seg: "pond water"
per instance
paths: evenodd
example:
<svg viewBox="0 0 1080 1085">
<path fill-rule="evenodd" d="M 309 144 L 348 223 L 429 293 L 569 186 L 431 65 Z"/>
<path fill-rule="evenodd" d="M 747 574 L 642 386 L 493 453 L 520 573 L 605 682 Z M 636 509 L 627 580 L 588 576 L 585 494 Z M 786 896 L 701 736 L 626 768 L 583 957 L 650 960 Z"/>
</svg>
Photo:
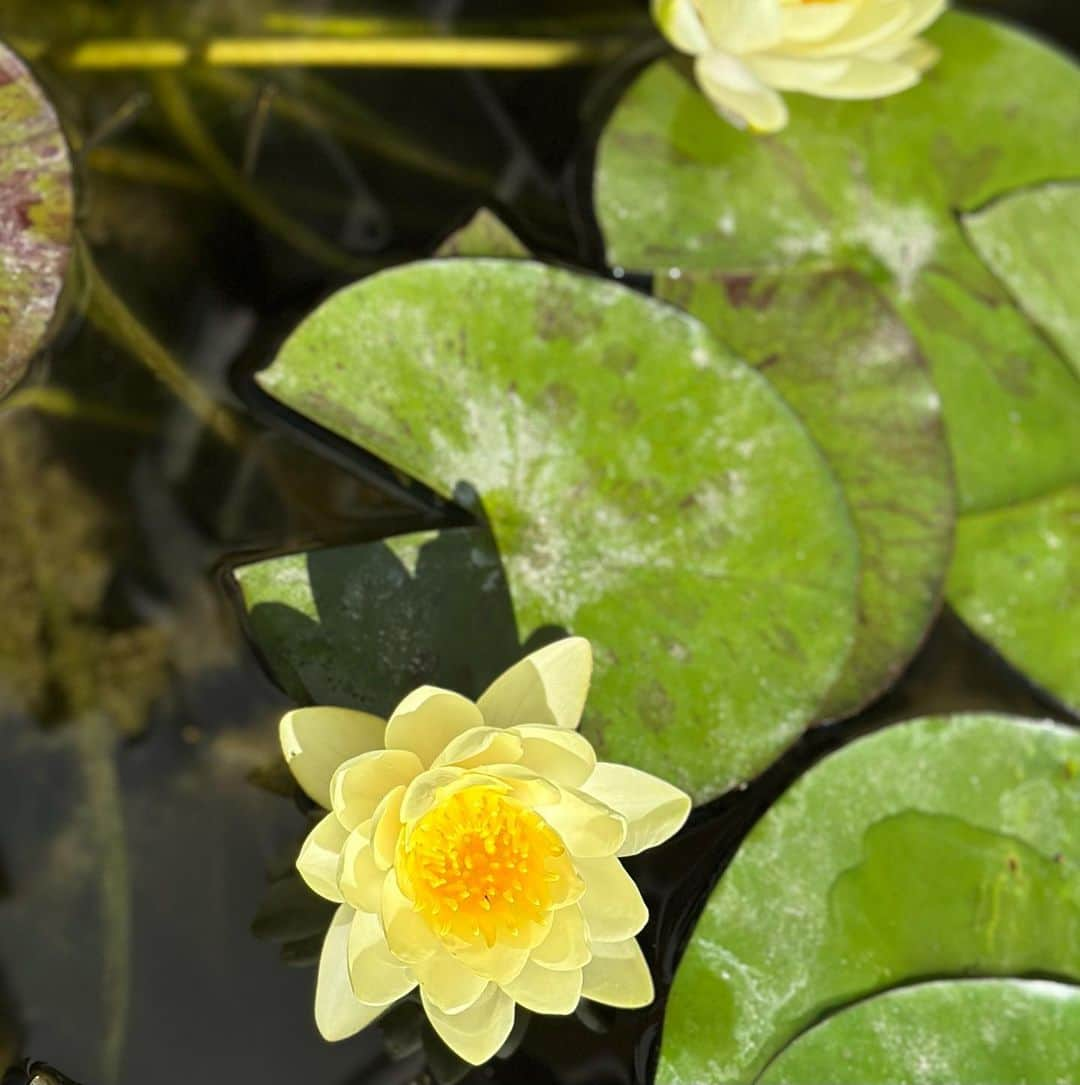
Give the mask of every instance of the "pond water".
<svg viewBox="0 0 1080 1085">
<path fill-rule="evenodd" d="M 591 149 L 601 118 L 649 45 L 644 4 L 593 1 L 587 11 L 646 32 L 611 63 L 549 72 L 309 72 L 81 73 L 45 58 L 38 67 L 71 133 L 79 133 L 79 225 L 100 278 L 134 315 L 121 330 L 70 317 L 30 375 L 35 394 L 0 406 L 3 630 L 0 634 L 0 706 L 6 753 L 0 761 L 0 1061 L 22 1082 L 27 1060 L 44 1062 L 83 1085 L 246 1081 L 376 1085 L 454 1079 L 453 1069 L 428 1067 L 403 1018 L 338 1046 L 323 1043 L 310 1022 L 314 972 L 307 958 L 285 964 L 265 923 L 251 931 L 271 885 L 290 868 L 305 826 L 293 804 L 251 780 L 276 762 L 276 720 L 289 703 L 266 676 L 241 627 L 225 571 L 239 558 L 367 539 L 462 518 L 259 396 L 250 378 L 307 311 L 333 289 L 372 268 L 424 255 L 482 204 L 496 208 L 539 255 L 604 271 L 588 198 Z M 649 1079 L 666 987 L 702 899 L 747 829 L 783 788 L 822 754 L 885 722 L 934 712 L 989 708 L 1047 717 L 1056 712 L 979 645 L 947 611 L 903 681 L 860 718 L 812 732 L 761 780 L 698 811 L 676 841 L 630 863 L 653 913 L 643 941 L 662 995 L 650 1010 L 531 1021 L 514 1055 L 473 1073 L 469 1080 L 604 1085 Z M 5 2 L 0 37 L 56 47 L 86 34 L 243 32 L 271 13 L 266 3 Z M 457 19 L 494 19 L 508 34 L 528 31 L 527 18 L 583 18 L 580 3 L 414 1 L 393 11 L 451 29 Z M 1026 22 L 1075 50 L 1080 24 L 1066 4 L 1003 0 L 978 5 Z M 190 381 L 162 381 L 173 359 Z"/>
</svg>

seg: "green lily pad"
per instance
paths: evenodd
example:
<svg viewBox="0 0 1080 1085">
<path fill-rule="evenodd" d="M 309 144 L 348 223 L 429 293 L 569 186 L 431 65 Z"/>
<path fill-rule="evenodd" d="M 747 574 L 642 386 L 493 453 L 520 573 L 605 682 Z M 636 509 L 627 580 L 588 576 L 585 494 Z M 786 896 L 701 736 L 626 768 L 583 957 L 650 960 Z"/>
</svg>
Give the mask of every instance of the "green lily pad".
<svg viewBox="0 0 1080 1085">
<path fill-rule="evenodd" d="M 790 127 L 769 139 L 736 130 L 720 118 L 680 64 L 665 59 L 648 68 L 620 102 L 600 142 L 595 200 L 611 263 L 645 271 L 672 268 L 739 273 L 800 267 L 856 268 L 875 278 L 908 325 L 928 360 L 943 403 L 963 511 L 977 511 L 1035 497 L 1077 480 L 1080 464 L 1080 385 L 1074 374 L 972 249 L 956 215 L 1021 189 L 1080 176 L 1080 70 L 1065 57 L 1024 34 L 975 16 L 949 12 L 929 33 L 943 58 L 918 88 L 875 102 L 832 102 L 792 95 Z"/>
<path fill-rule="evenodd" d="M 1031 191 L 1005 197 L 983 210 L 964 218 L 965 229 L 980 255 L 1035 322 L 1050 336 L 1080 377 L 1080 312 L 1076 306 L 1080 291 L 1080 184 L 1044 186 Z"/>
<path fill-rule="evenodd" d="M 655 292 L 697 316 L 722 340 L 762 371 L 803 420 L 843 484 L 859 534 L 861 559 L 857 638 L 854 650 L 822 709 L 824 719 L 851 715 L 893 682 L 922 641 L 938 609 L 951 551 L 954 497 L 950 459 L 938 397 L 925 364 L 902 322 L 866 278 L 855 272 L 738 276 L 693 271 L 657 278 Z"/>
<path fill-rule="evenodd" d="M 1080 713 L 1080 484 L 1042 498 L 963 518 L 958 526 L 956 552 L 948 584 L 949 601 L 966 623 L 1036 684 L 1074 713 Z"/>
<path fill-rule="evenodd" d="M 452 688 L 474 697 L 521 655 L 509 589 L 493 540 L 482 527 L 403 535 L 383 541 L 286 556 L 241 566 L 234 570 L 252 634 L 277 682 L 298 702 L 345 706 L 385 717 L 407 693 L 426 683 Z"/>
<path fill-rule="evenodd" d="M 1045 975 L 1080 981 L 1080 733 L 1065 727 L 990 714 L 923 719 L 892 727 L 847 746 L 812 769 L 777 801 L 750 833 L 711 896 L 676 975 L 667 1010 L 657 1081 L 662 1085 L 711 1085 L 752 1080 L 779 1051 L 826 1012 L 915 979 L 956 975 Z"/>
<path fill-rule="evenodd" d="M 465 225 L 445 239 L 437 250 L 436 255 L 442 257 L 484 257 L 527 258 L 531 255 L 528 250 L 513 232 L 490 210 L 482 207 Z"/>
<path fill-rule="evenodd" d="M 799 1038 L 774 1061 L 758 1081 L 758 1085 L 892 1085 L 906 1081 L 920 1085 L 1043 1085 L 1074 1080 L 1080 1063 L 1080 987 L 1048 982 L 1009 980 L 929 983 L 887 993 L 836 1014 Z"/>
<path fill-rule="evenodd" d="M 658 773 L 705 801 L 759 772 L 802 732 L 837 677 L 853 641 L 857 543 L 840 488 L 806 431 L 762 377 L 724 351 L 698 321 L 622 286 L 521 260 L 455 259 L 428 262 L 376 275 L 334 296 L 296 330 L 259 383 L 290 407 L 464 505 L 490 524 L 508 579 L 519 631 L 558 626 L 592 639 L 598 661 L 585 729 L 606 757 Z"/>
<path fill-rule="evenodd" d="M 67 147 L 54 109 L 24 63 L 0 42 L 0 397 L 21 378 L 49 328 L 60 296 L 72 245 L 73 212 L 72 170 Z"/>
</svg>

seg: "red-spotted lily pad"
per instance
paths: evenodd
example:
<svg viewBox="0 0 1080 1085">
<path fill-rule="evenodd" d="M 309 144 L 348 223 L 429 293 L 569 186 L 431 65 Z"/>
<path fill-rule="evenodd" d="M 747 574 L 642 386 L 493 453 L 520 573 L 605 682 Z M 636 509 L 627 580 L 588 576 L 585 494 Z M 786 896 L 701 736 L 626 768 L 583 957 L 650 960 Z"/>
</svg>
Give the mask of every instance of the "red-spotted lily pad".
<svg viewBox="0 0 1080 1085">
<path fill-rule="evenodd" d="M 68 150 L 56 113 L 26 65 L 0 42 L 0 395 L 6 394 L 20 378 L 44 338 L 57 307 L 70 254 L 73 223 L 72 173 Z"/>
<path fill-rule="evenodd" d="M 645 69 L 618 105 L 601 139 L 596 178 L 596 208 L 612 264 L 658 274 L 661 293 L 687 295 L 686 304 L 741 350 L 749 325 L 760 364 L 769 358 L 752 312 L 730 314 L 707 296 L 716 280 L 855 274 L 876 285 L 929 365 L 933 386 L 918 404 L 907 381 L 875 406 L 863 399 L 859 432 L 873 441 L 845 441 L 835 418 L 819 417 L 798 398 L 807 390 L 781 386 L 790 364 L 776 365 L 777 383 L 834 461 L 860 525 L 865 561 L 860 634 L 848 681 L 875 652 L 878 666 L 900 667 L 916 645 L 932 609 L 917 607 L 944 571 L 944 547 L 921 544 L 943 504 L 914 493 L 904 467 L 920 420 L 941 410 L 955 469 L 960 543 L 947 597 L 969 624 L 1055 699 L 1076 708 L 1080 652 L 1074 570 L 1080 562 L 1070 491 L 1080 483 L 1080 382 L 1075 371 L 1080 101 L 1080 67 L 1032 37 L 980 17 L 950 12 L 929 31 L 942 59 L 917 88 L 873 103 L 792 97 L 790 127 L 770 138 L 735 129 L 720 118 L 679 62 L 664 58 Z M 841 371 L 866 372 L 856 348 L 848 358 L 839 349 L 832 381 L 837 417 L 852 417 L 852 389 Z M 843 312 L 818 314 L 831 344 L 843 343 Z M 895 474 L 892 500 L 873 493 Z M 1051 657 L 1043 658 L 1039 638 L 1055 641 Z"/>
</svg>

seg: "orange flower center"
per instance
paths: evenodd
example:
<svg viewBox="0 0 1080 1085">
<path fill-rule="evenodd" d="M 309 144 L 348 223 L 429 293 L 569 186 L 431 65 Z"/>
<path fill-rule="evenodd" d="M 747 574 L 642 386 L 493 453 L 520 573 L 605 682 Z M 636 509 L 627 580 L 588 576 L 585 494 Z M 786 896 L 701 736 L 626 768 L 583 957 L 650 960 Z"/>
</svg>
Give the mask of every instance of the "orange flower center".
<svg viewBox="0 0 1080 1085">
<path fill-rule="evenodd" d="M 470 943 L 482 937 L 489 947 L 502 937 L 516 938 L 528 924 L 541 922 L 551 906 L 553 889 L 562 879 L 557 862 L 566 852 L 561 840 L 542 818 L 490 787 L 474 786 L 454 793 L 424 815 L 402 841 L 401 865 L 415 906 L 441 936 L 451 935 Z"/>
</svg>

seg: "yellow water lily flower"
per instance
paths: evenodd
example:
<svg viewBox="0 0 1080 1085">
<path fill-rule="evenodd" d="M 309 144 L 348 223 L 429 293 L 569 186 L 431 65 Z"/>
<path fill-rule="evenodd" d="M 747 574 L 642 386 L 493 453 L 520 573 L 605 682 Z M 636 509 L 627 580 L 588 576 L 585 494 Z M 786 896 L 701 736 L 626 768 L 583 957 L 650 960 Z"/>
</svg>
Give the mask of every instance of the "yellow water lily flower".
<svg viewBox="0 0 1080 1085">
<path fill-rule="evenodd" d="M 583 638 L 567 638 L 531 654 L 494 681 L 476 703 L 454 692 L 428 686 L 407 695 L 387 722 L 359 711 L 321 707 L 293 710 L 281 720 L 281 740 L 287 762 L 300 786 L 328 812 L 303 844 L 296 868 L 312 890 L 339 905 L 321 952 L 315 1003 L 316 1025 L 327 1040 L 341 1040 L 355 1033 L 416 987 L 436 1033 L 462 1058 L 476 1065 L 488 1060 L 509 1037 L 517 1004 L 540 1014 L 570 1014 L 583 997 L 618 1007 L 641 1007 L 653 1001 L 653 980 L 635 937 L 649 917 L 642 897 L 619 861 L 668 839 L 682 826 L 690 810 L 689 796 L 658 778 L 628 767 L 598 761 L 591 743 L 577 732 L 593 669 L 591 647 Z"/>
<path fill-rule="evenodd" d="M 696 80 L 720 112 L 737 125 L 772 133 L 786 126 L 789 112 L 779 91 L 796 91 L 827 98 L 866 99 L 885 97 L 912 87 L 937 58 L 935 48 L 916 36 L 936 20 L 945 8 L 947 0 L 652 0 L 653 17 L 676 49 L 695 57 Z"/>
</svg>

